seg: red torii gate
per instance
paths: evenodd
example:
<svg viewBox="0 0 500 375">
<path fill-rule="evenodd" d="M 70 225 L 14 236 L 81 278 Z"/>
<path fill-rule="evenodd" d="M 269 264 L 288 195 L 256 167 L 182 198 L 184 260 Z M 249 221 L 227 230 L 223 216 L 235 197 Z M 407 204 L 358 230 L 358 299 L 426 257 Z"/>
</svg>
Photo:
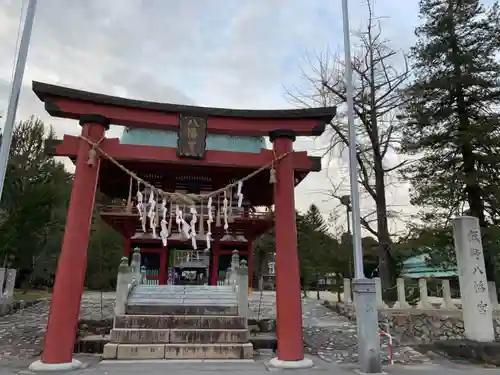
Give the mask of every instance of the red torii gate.
<svg viewBox="0 0 500 375">
<path fill-rule="evenodd" d="M 293 143 L 297 136 L 320 136 L 335 114 L 335 107 L 288 110 L 235 110 L 156 103 L 120 98 L 37 82 L 33 82 L 33 91 L 45 104 L 45 108 L 52 116 L 78 120 L 82 128 L 81 136 L 97 143 L 106 154 L 119 161 L 147 162 L 257 169 L 285 154 L 292 154 L 280 160 L 276 166 L 277 182 L 274 187 L 276 246 L 276 283 L 278 360 L 293 364 L 304 360 L 302 330 L 301 296 L 296 234 L 294 192 L 296 173 L 303 178 L 310 171 L 319 171 L 321 167 L 321 158 L 308 156 L 306 152 L 293 152 Z M 64 237 L 58 265 L 41 363 L 53 368 L 71 369 L 72 356 L 85 277 L 90 226 L 100 168 L 100 154 L 93 166 L 87 163 L 91 145 L 80 137 L 65 135 L 63 141 L 55 146 L 55 155 L 76 158 L 76 166 Z M 207 150 L 202 160 L 186 159 L 178 156 L 176 148 L 120 144 L 119 139 L 105 139 L 105 132 L 111 124 L 122 125 L 132 128 L 144 128 L 160 130 L 178 130 L 180 116 L 197 116 L 207 120 L 207 132 L 238 136 L 269 136 L 275 150 L 263 150 L 259 153 L 251 153 Z"/>
</svg>

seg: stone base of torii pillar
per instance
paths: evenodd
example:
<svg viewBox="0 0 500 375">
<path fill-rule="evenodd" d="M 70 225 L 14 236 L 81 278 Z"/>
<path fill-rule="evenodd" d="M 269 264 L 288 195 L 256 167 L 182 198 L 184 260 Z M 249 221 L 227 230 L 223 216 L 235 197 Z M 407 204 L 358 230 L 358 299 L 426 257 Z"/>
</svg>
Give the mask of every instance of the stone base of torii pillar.
<svg viewBox="0 0 500 375">
<path fill-rule="evenodd" d="M 66 363 L 56 363 L 52 364 L 50 363 L 45 363 L 40 360 L 38 360 L 30 364 L 29 370 L 33 372 L 52 372 L 71 371 L 79 369 L 85 366 L 79 361 L 73 358 L 72 362 Z"/>
<path fill-rule="evenodd" d="M 269 366 L 274 368 L 283 369 L 303 369 L 312 368 L 313 366 L 313 362 L 310 358 L 305 358 L 301 360 L 296 361 L 292 361 L 280 360 L 277 357 L 272 359 L 269 362 Z"/>
</svg>

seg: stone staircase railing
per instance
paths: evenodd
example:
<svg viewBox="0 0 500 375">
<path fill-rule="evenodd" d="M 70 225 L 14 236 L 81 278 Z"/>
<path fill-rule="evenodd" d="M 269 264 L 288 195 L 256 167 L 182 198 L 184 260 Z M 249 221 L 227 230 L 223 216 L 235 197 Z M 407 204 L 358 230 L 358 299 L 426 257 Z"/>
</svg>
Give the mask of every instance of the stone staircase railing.
<svg viewBox="0 0 500 375">
<path fill-rule="evenodd" d="M 116 289 L 116 297 L 114 311 L 116 316 L 125 314 L 127 301 L 132 292 L 137 285 L 145 283 L 145 276 L 141 271 L 141 257 L 140 250 L 136 249 L 133 254 L 130 266 L 128 264 L 128 258 L 122 257 L 118 270 Z M 247 262 L 239 259 L 238 251 L 234 250 L 232 258 L 231 267 L 227 272 L 227 276 L 224 284 L 233 286 L 233 291 L 237 294 L 238 306 L 238 315 L 247 319 L 249 315 L 248 282 L 248 271 Z"/>
<path fill-rule="evenodd" d="M 247 260 L 239 260 L 239 255 L 237 250 L 234 250 L 231 261 L 231 268 L 227 270 L 226 275 L 228 275 L 225 280 L 226 285 L 232 285 L 234 290 L 237 294 L 238 302 L 238 315 L 242 317 L 248 318 L 249 312 L 248 285 L 248 271 Z"/>
<path fill-rule="evenodd" d="M 129 266 L 127 257 L 123 257 L 118 268 L 118 271 L 116 287 L 116 297 L 114 311 L 115 315 L 121 315 L 125 314 L 127 301 L 131 293 L 135 286 L 143 282 L 144 275 L 141 274 L 141 257 L 140 250 L 136 248 L 132 256 L 131 265 Z"/>
</svg>

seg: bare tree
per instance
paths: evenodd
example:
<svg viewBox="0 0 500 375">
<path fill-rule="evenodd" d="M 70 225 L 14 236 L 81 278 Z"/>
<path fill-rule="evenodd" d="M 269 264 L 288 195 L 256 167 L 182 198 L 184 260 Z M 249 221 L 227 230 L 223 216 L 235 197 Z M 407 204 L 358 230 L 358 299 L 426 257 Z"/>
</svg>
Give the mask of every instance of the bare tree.
<svg viewBox="0 0 500 375">
<path fill-rule="evenodd" d="M 362 218 L 362 226 L 379 240 L 379 273 L 386 296 L 395 281 L 396 274 L 394 258 L 391 253 L 392 243 L 388 223 L 390 212 L 387 205 L 386 190 L 390 174 L 404 165 L 406 161 L 394 163 L 388 159 L 394 159 L 400 140 L 400 124 L 398 120 L 399 110 L 406 99 L 401 95 L 401 91 L 407 83 L 410 75 L 405 53 L 398 53 L 389 47 L 389 43 L 383 39 L 380 24 L 374 15 L 371 1 L 367 0 L 368 20 L 366 28 L 356 34 L 356 46 L 352 64 L 354 80 L 354 108 L 358 138 L 357 157 L 359 181 L 365 193 L 373 200 L 375 209 L 370 220 L 369 215 Z M 340 57 L 334 57 L 328 52 L 316 55 L 314 60 L 307 58 L 307 70 L 303 70 L 303 76 L 307 85 L 305 90 L 297 89 L 293 92 L 288 91 L 289 96 L 300 105 L 340 105 L 346 102 L 346 85 L 344 77 L 345 62 Z M 343 113 L 339 109 L 339 116 L 328 129 L 329 143 L 326 151 L 330 156 L 349 147 L 347 122 Z M 337 188 L 333 188 L 329 195 L 337 198 Z"/>
</svg>

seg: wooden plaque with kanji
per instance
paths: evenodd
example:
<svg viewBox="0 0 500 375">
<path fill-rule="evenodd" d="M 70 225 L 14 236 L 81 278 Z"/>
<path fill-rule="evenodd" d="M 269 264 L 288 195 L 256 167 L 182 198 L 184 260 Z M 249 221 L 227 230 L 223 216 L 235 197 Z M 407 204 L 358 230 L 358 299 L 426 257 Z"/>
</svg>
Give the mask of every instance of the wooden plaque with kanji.
<svg viewBox="0 0 500 375">
<path fill-rule="evenodd" d="M 178 155 L 181 157 L 193 158 L 198 159 L 203 159 L 205 155 L 206 149 L 207 121 L 205 118 L 180 115 L 179 121 L 178 142 Z"/>
</svg>

